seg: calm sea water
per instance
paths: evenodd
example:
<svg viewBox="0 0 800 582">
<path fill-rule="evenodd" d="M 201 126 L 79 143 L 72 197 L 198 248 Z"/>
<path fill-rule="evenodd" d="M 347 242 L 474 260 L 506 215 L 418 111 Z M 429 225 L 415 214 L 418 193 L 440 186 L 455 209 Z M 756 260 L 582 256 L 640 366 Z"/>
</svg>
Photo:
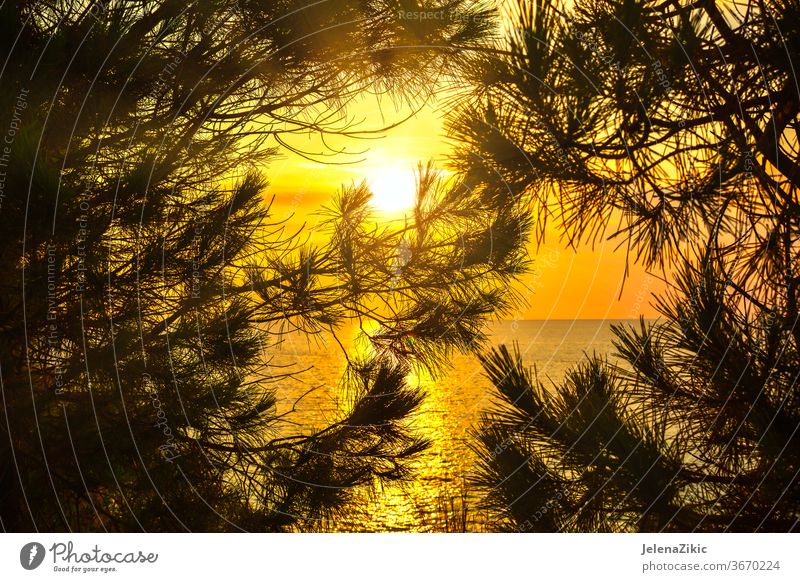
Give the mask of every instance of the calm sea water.
<svg viewBox="0 0 800 582">
<path fill-rule="evenodd" d="M 426 396 L 420 411 L 412 420 L 414 429 L 434 443 L 415 463 L 415 480 L 400 486 L 391 486 L 362 499 L 358 511 L 334 525 L 335 529 L 349 531 L 434 531 L 461 527 L 452 524 L 453 514 L 459 513 L 463 504 L 473 506 L 465 481 L 474 470 L 475 457 L 467 444 L 470 429 L 478 423 L 481 413 L 491 406 L 496 393 L 485 377 L 475 357 L 457 354 L 447 375 L 439 380 L 416 377 L 411 380 L 423 390 Z M 272 361 L 276 372 L 305 370 L 280 391 L 279 411 L 295 409 L 292 419 L 301 427 L 320 427 L 339 419 L 346 404 L 340 382 L 345 366 L 345 359 L 337 345 L 299 335 L 288 335 Z M 526 364 L 536 366 L 541 380 L 560 382 L 566 371 L 587 354 L 595 353 L 613 358 L 611 326 L 619 320 L 528 320 L 499 322 L 489 326 L 488 332 L 493 345 L 517 342 Z M 480 530 L 485 517 L 471 512 L 466 529 Z M 343 336 L 343 343 L 353 338 L 352 332 Z"/>
</svg>

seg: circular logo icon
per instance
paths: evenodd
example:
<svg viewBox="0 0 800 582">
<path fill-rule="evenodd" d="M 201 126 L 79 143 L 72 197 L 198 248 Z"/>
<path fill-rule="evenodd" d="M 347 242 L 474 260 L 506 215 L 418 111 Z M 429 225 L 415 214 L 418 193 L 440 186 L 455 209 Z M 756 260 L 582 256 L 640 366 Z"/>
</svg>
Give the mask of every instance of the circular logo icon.
<svg viewBox="0 0 800 582">
<path fill-rule="evenodd" d="M 27 570 L 33 570 L 40 566 L 44 559 L 46 554 L 44 546 L 42 544 L 35 542 L 30 542 L 23 546 L 20 552 L 20 562 L 23 568 Z"/>
</svg>

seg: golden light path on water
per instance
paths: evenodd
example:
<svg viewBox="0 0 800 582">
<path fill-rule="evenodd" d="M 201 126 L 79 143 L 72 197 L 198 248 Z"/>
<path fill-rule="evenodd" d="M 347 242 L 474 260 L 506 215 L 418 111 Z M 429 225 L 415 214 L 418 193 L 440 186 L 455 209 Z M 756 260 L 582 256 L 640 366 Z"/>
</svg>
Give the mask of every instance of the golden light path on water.
<svg viewBox="0 0 800 582">
<path fill-rule="evenodd" d="M 365 504 L 342 528 L 351 530 L 394 531 L 461 531 L 465 529 L 480 529 L 480 524 L 461 523 L 461 510 L 464 505 L 463 495 L 467 493 L 465 480 L 472 469 L 472 459 L 466 443 L 469 424 L 462 421 L 475 413 L 476 421 L 479 407 L 466 401 L 457 404 L 453 403 L 452 385 L 434 380 L 427 372 L 418 370 L 410 373 L 407 379 L 409 385 L 419 388 L 424 394 L 422 405 L 410 424 L 416 434 L 429 440 L 432 446 L 410 465 L 412 480 L 381 488 L 372 495 L 364 495 Z M 459 414 L 452 414 L 457 407 Z"/>
<path fill-rule="evenodd" d="M 360 491 L 352 508 L 342 520 L 329 525 L 330 529 L 343 531 L 431 531 L 445 528 L 460 504 L 464 478 L 473 463 L 468 462 L 467 431 L 485 404 L 484 398 L 490 386 L 481 379 L 472 357 L 457 355 L 454 361 L 461 371 L 457 385 L 450 381 L 438 382 L 421 370 L 412 371 L 407 378 L 408 385 L 422 389 L 424 399 L 420 409 L 409 421 L 409 427 L 415 435 L 429 440 L 433 445 L 409 465 L 414 478 L 408 481 L 377 488 L 373 492 Z M 296 378 L 287 379 L 279 390 L 278 415 L 295 407 L 293 422 L 306 429 L 317 429 L 339 420 L 346 414 L 350 401 L 348 389 L 340 382 L 346 370 L 346 358 L 336 342 L 321 336 L 314 340 L 300 334 L 293 333 L 286 336 L 277 351 L 271 355 L 273 364 L 283 372 L 287 371 L 283 366 L 296 365 L 298 369 L 308 369 Z M 338 335 L 344 345 L 350 346 L 349 357 L 366 356 L 369 349 L 363 339 L 355 341 L 360 334 L 359 328 L 354 325 L 343 329 Z M 316 388 L 299 402 L 294 401 L 312 388 Z"/>
<path fill-rule="evenodd" d="M 469 447 L 469 430 L 480 421 L 480 413 L 492 407 L 493 389 L 484 377 L 475 356 L 456 353 L 452 359 L 452 366 L 444 376 L 436 380 L 417 370 L 408 376 L 409 385 L 420 387 L 425 396 L 419 411 L 410 421 L 410 427 L 417 436 L 429 439 L 432 445 L 410 464 L 412 475 L 408 481 L 357 493 L 353 506 L 344 517 L 326 527 L 333 531 L 483 531 L 488 517 L 478 510 L 476 493 L 466 491 L 467 480 L 475 471 L 476 457 Z M 349 401 L 347 390 L 339 383 L 346 368 L 346 360 L 337 343 L 321 336 L 315 341 L 299 334 L 291 334 L 273 355 L 275 365 L 295 364 L 308 370 L 282 387 L 279 392 L 278 413 L 290 410 L 295 400 L 314 386 L 319 387 L 297 404 L 294 421 L 305 428 L 319 428 L 344 417 Z M 578 321 L 523 321 L 492 322 L 487 329 L 493 344 L 519 342 L 526 364 L 536 364 L 542 379 L 562 380 L 565 371 L 588 353 L 608 354 L 612 352 L 610 325 L 613 321 L 592 320 Z M 360 330 L 354 326 L 340 329 L 339 339 L 351 348 L 350 357 L 365 349 L 364 342 L 354 342 Z M 470 509 L 468 516 L 461 512 L 465 500 Z"/>
</svg>

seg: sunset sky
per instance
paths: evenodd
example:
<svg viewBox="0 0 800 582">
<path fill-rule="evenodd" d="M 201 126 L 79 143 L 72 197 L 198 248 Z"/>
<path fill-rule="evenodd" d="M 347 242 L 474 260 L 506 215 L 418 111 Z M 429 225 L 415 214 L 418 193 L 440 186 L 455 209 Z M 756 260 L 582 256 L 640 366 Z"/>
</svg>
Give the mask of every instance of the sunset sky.
<svg viewBox="0 0 800 582">
<path fill-rule="evenodd" d="M 275 195 L 274 217 L 284 219 L 292 216 L 290 223 L 312 228 L 318 219 L 314 213 L 330 201 L 341 186 L 366 180 L 374 191 L 376 212 L 387 219 L 401 217 L 414 200 L 414 171 L 418 163 L 432 160 L 443 168 L 452 144 L 446 139 L 441 104 L 432 102 L 399 126 L 367 139 L 340 138 L 327 141 L 327 145 L 341 152 L 313 161 L 293 153 L 285 154 L 271 163 L 267 171 L 270 181 L 269 196 Z M 536 256 L 535 272 L 524 279 L 528 307 L 515 317 L 526 319 L 617 319 L 656 316 L 650 304 L 650 293 L 664 288 L 663 283 L 634 264 L 620 295 L 625 269 L 625 249 L 615 250 L 616 242 L 605 242 L 595 248 L 583 247 L 576 252 L 559 243 L 557 237 L 551 236 Z M 375 129 L 400 121 L 413 114 L 409 106 L 392 103 L 388 98 L 369 96 L 351 107 L 348 116 L 363 129 Z M 291 146 L 309 154 L 321 154 L 327 150 L 319 135 L 293 135 L 289 141 Z"/>
</svg>

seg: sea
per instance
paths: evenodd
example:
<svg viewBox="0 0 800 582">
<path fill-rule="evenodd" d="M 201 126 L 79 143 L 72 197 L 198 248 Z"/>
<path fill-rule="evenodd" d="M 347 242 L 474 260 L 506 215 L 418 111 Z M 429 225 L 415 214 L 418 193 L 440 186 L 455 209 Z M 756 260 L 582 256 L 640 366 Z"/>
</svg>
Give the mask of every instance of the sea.
<svg viewBox="0 0 800 582">
<path fill-rule="evenodd" d="M 486 531 L 493 517 L 481 511 L 470 481 L 475 472 L 476 456 L 470 447 L 470 432 L 479 422 L 482 414 L 497 401 L 497 392 L 488 380 L 474 355 L 455 353 L 446 372 L 435 379 L 424 373 L 413 373 L 409 381 L 423 391 L 425 398 L 419 410 L 409 422 L 412 429 L 433 443 L 411 465 L 413 477 L 407 481 L 360 492 L 353 509 L 332 522 L 320 525 L 322 530 L 364 532 L 418 531 Z M 271 350 L 271 364 L 277 374 L 294 373 L 282 381 L 277 409 L 292 421 L 291 429 L 300 432 L 321 428 L 340 419 L 348 404 L 347 392 L 342 381 L 346 368 L 345 347 L 357 337 L 356 329 L 338 334 L 340 343 L 325 335 L 287 334 L 276 350 Z M 525 365 L 535 366 L 540 380 L 547 386 L 560 383 L 567 371 L 588 355 L 595 354 L 616 361 L 611 325 L 637 322 L 624 320 L 515 320 L 489 323 L 486 332 L 492 345 L 517 343 Z"/>
</svg>

